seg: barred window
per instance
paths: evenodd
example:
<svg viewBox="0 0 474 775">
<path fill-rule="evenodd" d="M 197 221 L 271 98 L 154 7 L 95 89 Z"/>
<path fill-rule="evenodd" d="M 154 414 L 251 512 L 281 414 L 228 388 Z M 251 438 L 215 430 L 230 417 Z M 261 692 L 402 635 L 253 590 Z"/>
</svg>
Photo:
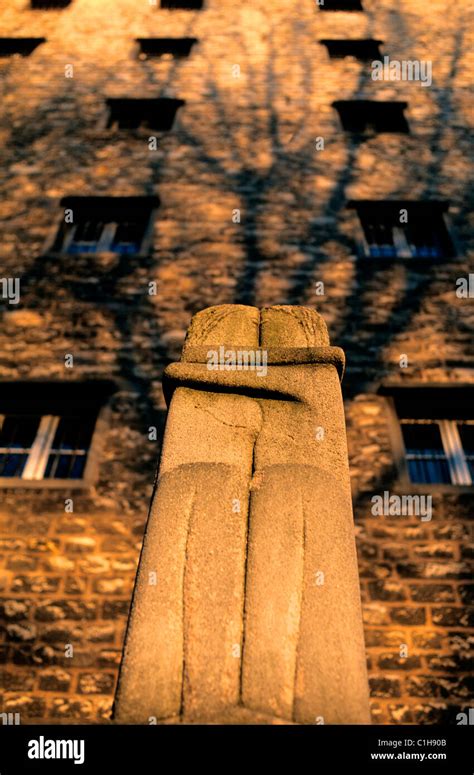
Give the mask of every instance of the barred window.
<svg viewBox="0 0 474 775">
<path fill-rule="evenodd" d="M 184 101 L 179 99 L 167 98 L 140 99 L 132 98 L 109 98 L 107 104 L 109 113 L 107 124 L 107 128 L 124 129 L 135 129 L 142 127 L 159 131 L 171 131 L 178 109 L 184 105 Z"/>
<path fill-rule="evenodd" d="M 318 0 L 318 6 L 321 11 L 363 11 L 361 0 Z"/>
<path fill-rule="evenodd" d="M 64 220 L 60 226 L 51 250 L 55 252 L 79 254 L 111 252 L 128 255 L 140 254 L 146 247 L 146 239 L 152 219 L 153 209 L 159 205 L 158 197 L 66 197 L 61 202 L 64 208 Z"/>
<path fill-rule="evenodd" d="M 29 480 L 56 479 L 80 479 L 83 475 L 95 420 L 80 417 L 47 415 L 32 417 L 17 415 L 8 415 L 3 418 L 0 436 L 0 477 L 18 477 Z"/>
<path fill-rule="evenodd" d="M 71 0 L 31 0 L 31 9 L 45 10 L 60 9 L 65 8 L 71 4 Z"/>
<path fill-rule="evenodd" d="M 28 56 L 40 45 L 45 42 L 46 38 L 28 38 L 0 38 L 0 57 L 8 57 L 16 55 L 23 56 Z"/>
<path fill-rule="evenodd" d="M 363 133 L 369 131 L 380 133 L 408 133 L 409 127 L 403 111 L 408 107 L 406 102 L 363 100 L 340 100 L 332 103 L 339 114 L 343 128 L 347 131 L 357 133 Z"/>
<path fill-rule="evenodd" d="M 348 206 L 357 210 L 363 234 L 363 254 L 369 258 L 395 259 L 400 258 L 436 259 L 446 258 L 454 255 L 454 248 L 444 220 L 443 214 L 449 205 L 441 202 L 385 201 L 371 201 L 366 200 L 350 202 Z"/>
<path fill-rule="evenodd" d="M 193 45 L 197 42 L 197 38 L 136 38 L 140 49 L 139 58 L 143 60 L 151 58 L 169 57 L 170 58 L 184 58 L 190 56 Z"/>
<path fill-rule="evenodd" d="M 401 424 L 410 479 L 415 483 L 441 483 L 459 485 L 472 485 L 474 470 L 474 421 L 461 423 L 453 420 L 416 420 L 402 419 Z"/>
<path fill-rule="evenodd" d="M 474 482 L 474 422 L 466 423 L 458 423 L 457 427 L 467 467 L 471 477 L 472 482 Z"/>
<path fill-rule="evenodd" d="M 383 41 L 376 39 L 321 39 L 320 43 L 326 46 L 330 58 L 339 59 L 347 57 L 353 57 L 358 60 L 363 61 L 381 60 L 380 46 Z"/>
<path fill-rule="evenodd" d="M 0 387 L 0 486 L 16 480 L 41 482 L 46 480 L 59 481 L 82 480 L 86 475 L 86 470 L 99 411 L 112 387 L 108 382 L 89 383 L 3 383 Z"/>
<path fill-rule="evenodd" d="M 203 5 L 203 0 L 161 0 L 161 8 L 166 9 L 175 9 L 194 10 L 198 10 L 202 9 Z"/>
<path fill-rule="evenodd" d="M 448 387 L 406 388 L 381 388 L 380 393 L 389 395 L 393 404 L 400 433 L 400 454 L 401 472 L 405 471 L 410 482 L 417 484 L 434 484 L 464 486 L 473 486 L 474 479 L 474 389 L 467 387 Z"/>
</svg>

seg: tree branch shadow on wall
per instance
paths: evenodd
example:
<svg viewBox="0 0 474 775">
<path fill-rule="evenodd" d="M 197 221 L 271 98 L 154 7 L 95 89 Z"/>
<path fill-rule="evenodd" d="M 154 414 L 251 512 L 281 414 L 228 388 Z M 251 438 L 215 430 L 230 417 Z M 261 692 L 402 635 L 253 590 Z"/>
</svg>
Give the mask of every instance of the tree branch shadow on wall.
<svg viewBox="0 0 474 775">
<path fill-rule="evenodd" d="M 204 138 L 183 128 L 179 132 L 179 141 L 192 150 L 199 166 L 214 175 L 216 195 L 231 192 L 240 201 L 243 215 L 238 238 L 244 255 L 233 296 L 234 303 L 257 304 L 262 270 L 271 268 L 272 259 L 261 245 L 259 218 L 262 212 L 271 212 L 273 196 L 282 190 L 291 191 L 303 215 L 314 211 L 314 201 L 304 185 L 305 178 L 314 174 L 314 169 L 306 170 L 304 161 L 308 153 L 307 139 L 298 146 L 283 139 L 285 123 L 278 101 L 277 45 L 270 34 L 265 63 L 265 105 L 256 104 L 250 94 L 250 110 L 258 109 L 264 113 L 271 160 L 264 170 L 259 170 L 239 149 L 235 130 L 242 107 L 229 105 L 228 92 L 221 89 L 210 62 L 205 77 L 205 87 L 220 125 L 225 131 L 234 171 L 228 171 L 216 155 L 210 153 Z M 120 256 L 113 267 L 104 272 L 95 287 L 80 276 L 73 277 L 69 272 L 71 257 L 59 258 L 42 254 L 22 277 L 26 305 L 38 291 L 54 302 L 55 286 L 49 281 L 55 275 L 72 302 L 110 311 L 121 342 L 116 361 L 120 376 L 136 384 L 143 399 L 142 419 L 146 422 L 157 411 L 151 388 L 160 379 L 162 368 L 172 357 L 163 340 L 164 331 L 154 305 L 143 294 L 124 298 L 120 287 L 126 279 L 131 281 L 138 266 L 130 257 Z M 371 357 L 371 372 L 365 381 L 358 373 L 355 390 L 362 391 L 372 383 L 373 375 L 386 372 L 386 348 L 394 338 L 405 334 L 422 308 L 436 279 L 407 265 L 403 267 L 404 277 L 389 320 L 374 324 L 373 306 L 377 304 L 377 289 L 391 278 L 392 269 L 355 261 L 353 281 L 335 328 L 337 343 Z M 285 302 L 294 304 L 307 303 L 311 275 L 332 261 L 330 252 L 322 250 L 324 237 L 318 225 L 310 219 L 300 230 L 293 246 L 308 257 L 288 277 Z M 431 141 L 432 163 L 426 174 L 424 192 L 427 197 L 436 195 L 436 178 L 441 172 L 447 152 L 441 141 L 454 107 L 450 79 L 455 77 L 461 53 L 463 34 L 460 30 L 453 50 L 451 70 L 444 86 L 436 91 L 438 118 Z M 337 217 L 345 206 L 346 192 L 358 173 L 356 169 L 361 142 L 353 137 L 345 136 L 346 161 L 334 178 L 332 188 L 325 202 L 317 202 L 321 219 Z M 306 52 L 302 49 L 298 56 L 302 92 L 307 94 L 315 87 L 312 64 Z M 141 65 L 149 83 L 158 89 L 171 85 L 181 63 L 171 63 L 165 85 L 150 62 Z M 11 141 L 13 146 L 29 148 L 38 137 L 33 114 Z M 150 352 L 134 346 L 134 338 L 145 317 L 148 325 L 148 340 L 156 367 L 156 380 L 149 377 Z M 142 188 L 145 194 L 156 194 L 166 166 L 149 159 L 148 179 Z M 365 65 L 361 65 L 353 98 L 367 95 L 369 76 Z M 394 196 L 406 195 L 411 170 L 405 170 L 404 179 L 392 181 Z M 249 147 L 257 144 L 262 134 L 258 121 L 248 122 Z M 65 85 L 64 94 L 54 94 L 43 108 L 52 112 L 59 107 L 69 87 Z M 337 226 L 334 237 L 349 253 L 353 248 L 350 239 Z M 157 258 L 150 256 L 140 260 L 140 269 L 146 268 L 152 277 Z M 248 63 L 248 80 L 250 84 L 259 80 L 258 72 Z M 403 24 L 403 15 L 392 13 L 393 25 Z M 351 367 L 349 363 L 347 389 L 351 397 Z M 282 242 L 286 239 L 282 223 Z M 307 120 L 303 110 L 302 125 Z"/>
</svg>

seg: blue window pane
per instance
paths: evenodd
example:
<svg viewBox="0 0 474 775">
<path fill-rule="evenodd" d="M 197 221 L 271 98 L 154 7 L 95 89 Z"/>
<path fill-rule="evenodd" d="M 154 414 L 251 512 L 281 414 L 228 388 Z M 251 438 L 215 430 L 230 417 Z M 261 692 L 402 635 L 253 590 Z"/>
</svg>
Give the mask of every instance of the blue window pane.
<svg viewBox="0 0 474 775">
<path fill-rule="evenodd" d="M 436 219 L 430 220 L 423 218 L 419 219 L 411 218 L 405 229 L 406 237 L 412 252 L 415 257 L 426 258 L 436 258 L 443 256 L 443 241 L 440 232 L 440 227 Z"/>
<path fill-rule="evenodd" d="M 48 462 L 45 471 L 44 478 L 54 478 L 61 479 L 68 478 L 69 474 L 69 469 L 71 460 L 71 456 L 54 454 L 49 456 Z"/>
<path fill-rule="evenodd" d="M 4 420 L 0 432 L 0 448 L 22 448 L 29 449 L 32 445 L 38 429 L 40 417 L 36 416 L 7 415 Z"/>
<path fill-rule="evenodd" d="M 458 428 L 466 460 L 473 483 L 474 481 L 474 425 L 462 424 L 458 424 Z"/>
<path fill-rule="evenodd" d="M 65 479 L 69 478 L 74 479 L 82 478 L 84 472 L 86 460 L 86 455 L 82 454 L 77 455 L 73 454 L 63 455 L 55 453 L 49 456 L 47 465 L 45 471 L 44 478 Z"/>
<path fill-rule="evenodd" d="M 0 448 L 2 452 L 0 455 L 0 477 L 12 477 L 21 476 L 27 461 L 29 451 L 35 439 L 40 420 L 39 416 L 33 416 L 7 415 L 4 419 L 0 433 Z"/>
<path fill-rule="evenodd" d="M 95 420 L 90 418 L 67 416 L 62 416 L 57 428 L 43 478 L 62 479 L 77 479 L 83 476 L 93 431 Z"/>
<path fill-rule="evenodd" d="M 97 243 L 80 243 L 72 242 L 69 246 L 67 250 L 69 254 L 96 253 L 98 247 Z"/>
<path fill-rule="evenodd" d="M 451 483 L 450 471 L 446 460 L 412 459 L 408 459 L 408 467 L 410 479 L 413 483 L 428 484 L 444 483 L 449 484 Z"/>
<path fill-rule="evenodd" d="M 11 454 L 5 453 L 0 455 L 0 477 L 21 477 L 24 468 L 28 457 L 28 454 Z"/>
<path fill-rule="evenodd" d="M 84 472 L 86 460 L 86 455 L 79 455 L 73 457 L 73 463 L 70 469 L 69 477 L 75 479 L 82 478 Z"/>
<path fill-rule="evenodd" d="M 408 470 L 410 478 L 413 483 L 426 483 L 430 484 L 443 483 L 450 484 L 451 480 L 450 472 L 440 433 L 439 424 L 434 423 L 402 423 L 402 433 L 405 446 Z"/>
<path fill-rule="evenodd" d="M 112 246 L 112 250 L 125 254 L 133 254 L 138 252 L 143 237 L 144 229 L 144 223 L 139 221 L 123 221 L 118 224 Z"/>
</svg>

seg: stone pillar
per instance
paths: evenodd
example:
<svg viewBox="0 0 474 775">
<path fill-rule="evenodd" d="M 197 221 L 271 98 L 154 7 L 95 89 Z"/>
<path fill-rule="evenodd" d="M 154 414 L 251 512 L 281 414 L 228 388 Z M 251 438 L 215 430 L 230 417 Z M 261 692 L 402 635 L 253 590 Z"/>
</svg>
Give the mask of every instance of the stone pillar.
<svg viewBox="0 0 474 775">
<path fill-rule="evenodd" d="M 258 723 L 369 723 L 368 696 L 357 563 L 355 549 L 344 418 L 340 384 L 344 361 L 343 351 L 331 346 L 322 316 L 305 307 L 280 306 L 262 309 L 237 305 L 221 305 L 200 312 L 192 319 L 180 362 L 167 366 L 163 386 L 169 409 L 160 468 L 147 527 L 134 594 L 115 705 L 115 720 L 122 723 L 179 722 Z"/>
</svg>

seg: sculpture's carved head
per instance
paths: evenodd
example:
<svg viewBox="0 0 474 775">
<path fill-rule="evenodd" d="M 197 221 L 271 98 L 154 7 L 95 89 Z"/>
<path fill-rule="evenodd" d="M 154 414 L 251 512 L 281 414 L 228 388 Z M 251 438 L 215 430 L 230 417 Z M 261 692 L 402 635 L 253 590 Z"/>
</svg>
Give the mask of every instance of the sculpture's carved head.
<svg viewBox="0 0 474 775">
<path fill-rule="evenodd" d="M 218 346 L 224 344 L 231 347 L 272 348 L 307 348 L 329 346 L 329 337 L 326 325 L 321 315 L 314 310 L 303 306 L 276 306 L 260 309 L 250 306 L 228 304 L 210 307 L 201 311 L 194 316 L 189 327 L 183 351 L 182 360 L 192 360 L 192 349 L 201 346 Z"/>
</svg>

